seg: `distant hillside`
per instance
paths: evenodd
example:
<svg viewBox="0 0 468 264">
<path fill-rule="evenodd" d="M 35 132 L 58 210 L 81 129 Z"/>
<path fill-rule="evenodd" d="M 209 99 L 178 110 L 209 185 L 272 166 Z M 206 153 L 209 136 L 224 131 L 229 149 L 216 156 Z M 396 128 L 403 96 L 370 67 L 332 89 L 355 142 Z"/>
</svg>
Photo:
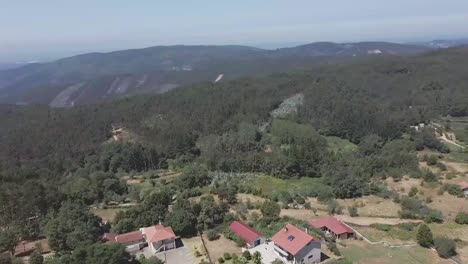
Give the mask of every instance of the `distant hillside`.
<svg viewBox="0 0 468 264">
<path fill-rule="evenodd" d="M 417 43 L 417 45 L 422 45 L 431 48 L 449 48 L 463 46 L 468 45 L 468 39 L 460 39 L 456 40 L 435 40 L 428 42 L 421 43 Z"/>
<path fill-rule="evenodd" d="M 423 46 L 378 42 L 345 43 L 341 44 L 328 42 L 319 42 L 290 48 L 285 48 L 277 50 L 277 53 L 281 55 L 312 56 L 361 56 L 382 54 L 393 55 L 406 55 L 417 54 L 429 51 L 431 49 Z"/>
<path fill-rule="evenodd" d="M 24 106 L 0 105 L 0 170 L 28 163 L 32 170 L 25 170 L 24 174 L 53 166 L 53 160 L 58 160 L 66 166 L 78 168 L 87 156 L 95 154 L 112 135 L 111 130 L 113 125 L 121 126 L 136 134 L 145 145 L 155 146 L 159 154 L 167 158 L 184 160 L 199 155 L 199 143 L 210 139 L 218 142 L 216 137 L 237 129 L 241 123 L 251 124 L 255 127 L 269 122 L 278 106 L 284 106 L 293 95 L 301 94 L 296 118 L 303 124 L 310 124 L 322 134 L 341 137 L 357 143 L 368 135 L 376 134 L 384 139 L 394 139 L 409 131 L 409 126 L 444 116 L 468 116 L 467 79 L 466 75 L 468 47 L 436 51 L 423 55 L 407 57 L 381 57 L 354 63 L 341 63 L 322 65 L 311 70 L 294 73 L 271 74 L 265 77 L 245 78 L 213 84 L 204 82 L 152 96 L 136 96 L 110 102 L 63 109 L 51 109 L 45 106 Z M 238 144 L 236 139 L 226 136 L 225 140 Z M 209 149 L 216 161 L 220 157 Z M 278 164 L 275 159 L 265 165 Z M 226 162 L 226 166 L 237 164 Z"/>
<path fill-rule="evenodd" d="M 48 104 L 55 107 L 63 107 L 105 101 L 142 93 L 162 93 L 179 86 L 202 81 L 212 81 L 220 74 L 224 74 L 223 80 L 246 76 L 262 75 L 271 73 L 307 69 L 318 64 L 344 58 L 365 57 L 372 55 L 400 55 L 417 54 L 431 50 L 429 47 L 378 42 L 369 42 L 340 44 L 323 42 L 276 50 L 266 50 L 244 46 L 162 46 L 105 53 L 93 53 L 76 56 L 42 64 L 36 63 L 13 69 L 0 71 L 0 103 L 21 104 L 29 104 L 33 103 Z"/>
</svg>

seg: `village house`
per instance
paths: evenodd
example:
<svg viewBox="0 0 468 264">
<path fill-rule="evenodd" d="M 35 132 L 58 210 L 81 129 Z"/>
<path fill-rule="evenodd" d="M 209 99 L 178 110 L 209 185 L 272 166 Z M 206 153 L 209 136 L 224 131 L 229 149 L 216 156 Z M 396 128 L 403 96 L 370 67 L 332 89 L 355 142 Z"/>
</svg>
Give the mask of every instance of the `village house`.
<svg viewBox="0 0 468 264">
<path fill-rule="evenodd" d="M 117 243 L 125 245 L 127 252 L 134 252 L 138 251 L 147 246 L 148 246 L 153 254 L 164 251 L 176 248 L 176 241 L 177 237 L 174 233 L 171 227 L 166 227 L 160 224 L 159 225 L 143 228 L 137 231 L 121 234 L 106 233 L 103 238 L 110 243 Z"/>
<path fill-rule="evenodd" d="M 247 248 L 252 248 L 264 243 L 265 243 L 266 239 L 266 238 L 263 234 L 246 224 L 242 222 L 238 221 L 233 221 L 229 227 L 230 230 L 245 241 L 247 246 Z"/>
<path fill-rule="evenodd" d="M 139 250 L 144 247 L 146 242 L 141 231 L 134 231 L 128 233 L 120 234 L 108 233 L 104 234 L 104 240 L 109 242 L 110 243 L 117 243 L 121 244 L 125 246 L 127 251 L 130 252 L 134 252 Z"/>
<path fill-rule="evenodd" d="M 288 223 L 287 225 L 271 238 L 274 244 L 273 249 L 276 255 L 285 263 L 298 264 L 308 264 L 319 263 L 321 260 L 321 240 L 310 235 L 306 232 Z"/>
<path fill-rule="evenodd" d="M 326 217 L 328 218 L 324 218 L 317 220 L 308 222 L 311 226 L 322 230 L 327 234 L 331 236 L 336 239 L 346 239 L 354 236 L 354 234 L 353 230 L 343 223 L 334 217 Z"/>
<path fill-rule="evenodd" d="M 160 224 L 158 225 L 141 229 L 143 235 L 151 250 L 154 254 L 163 251 L 176 248 L 176 236 L 171 227 L 166 227 Z"/>
</svg>

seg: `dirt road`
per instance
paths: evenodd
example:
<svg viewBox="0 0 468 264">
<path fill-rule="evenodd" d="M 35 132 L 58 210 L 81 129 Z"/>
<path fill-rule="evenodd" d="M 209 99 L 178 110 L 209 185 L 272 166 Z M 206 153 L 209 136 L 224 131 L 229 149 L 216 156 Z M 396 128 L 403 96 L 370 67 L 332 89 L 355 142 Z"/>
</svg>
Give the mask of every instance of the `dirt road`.
<svg viewBox="0 0 468 264">
<path fill-rule="evenodd" d="M 381 224 L 396 225 L 402 223 L 406 223 L 410 222 L 412 223 L 416 223 L 423 222 L 420 220 L 415 220 L 405 219 L 393 218 L 371 217 L 351 217 L 347 215 L 335 215 L 336 218 L 341 220 L 342 221 L 358 225 L 364 226 L 368 226 L 372 224 L 377 224 L 375 223 Z"/>
</svg>

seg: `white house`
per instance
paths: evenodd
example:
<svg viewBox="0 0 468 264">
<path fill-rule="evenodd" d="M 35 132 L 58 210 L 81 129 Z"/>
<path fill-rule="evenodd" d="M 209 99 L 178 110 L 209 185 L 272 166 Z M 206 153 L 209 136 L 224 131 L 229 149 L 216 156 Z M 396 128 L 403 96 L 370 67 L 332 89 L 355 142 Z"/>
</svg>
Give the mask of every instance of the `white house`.
<svg viewBox="0 0 468 264">
<path fill-rule="evenodd" d="M 155 226 L 140 229 L 152 252 L 156 253 L 176 248 L 176 236 L 171 227 L 166 227 L 160 224 Z"/>
<path fill-rule="evenodd" d="M 298 228 L 290 224 L 288 224 L 274 236 L 272 238 L 274 245 L 273 249 L 275 254 L 285 263 L 298 264 L 308 264 L 319 263 L 321 260 L 321 240 L 310 235 Z"/>
<path fill-rule="evenodd" d="M 104 239 L 110 243 L 117 243 L 125 245 L 127 252 L 135 252 L 140 250 L 148 245 L 148 246 L 154 254 L 159 252 L 168 250 L 176 248 L 176 241 L 177 237 L 174 233 L 171 227 L 166 227 L 160 224 L 151 227 L 141 228 L 140 230 L 118 235 L 117 234 L 109 233 L 104 234 Z"/>
</svg>

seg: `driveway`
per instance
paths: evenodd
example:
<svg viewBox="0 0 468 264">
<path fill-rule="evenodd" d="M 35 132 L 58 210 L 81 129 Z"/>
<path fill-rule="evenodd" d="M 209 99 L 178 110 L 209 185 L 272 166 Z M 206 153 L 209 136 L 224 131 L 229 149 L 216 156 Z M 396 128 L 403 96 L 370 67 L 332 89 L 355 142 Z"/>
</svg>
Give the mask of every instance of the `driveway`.
<svg viewBox="0 0 468 264">
<path fill-rule="evenodd" d="M 154 256 L 164 261 L 165 259 L 167 264 L 195 264 L 196 262 L 194 257 L 192 253 L 189 248 L 184 246 L 181 240 L 177 240 L 176 243 L 177 248 L 169 250 L 155 254 L 154 255 L 148 246 L 139 251 L 134 254 L 139 258 L 143 255 L 147 258 Z"/>
<path fill-rule="evenodd" d="M 274 243 L 272 242 L 268 242 L 255 247 L 248 250 L 252 255 L 256 252 L 260 253 L 262 257 L 262 263 L 266 264 L 270 264 L 271 263 L 277 259 L 281 258 L 275 253 L 274 248 Z"/>
</svg>

